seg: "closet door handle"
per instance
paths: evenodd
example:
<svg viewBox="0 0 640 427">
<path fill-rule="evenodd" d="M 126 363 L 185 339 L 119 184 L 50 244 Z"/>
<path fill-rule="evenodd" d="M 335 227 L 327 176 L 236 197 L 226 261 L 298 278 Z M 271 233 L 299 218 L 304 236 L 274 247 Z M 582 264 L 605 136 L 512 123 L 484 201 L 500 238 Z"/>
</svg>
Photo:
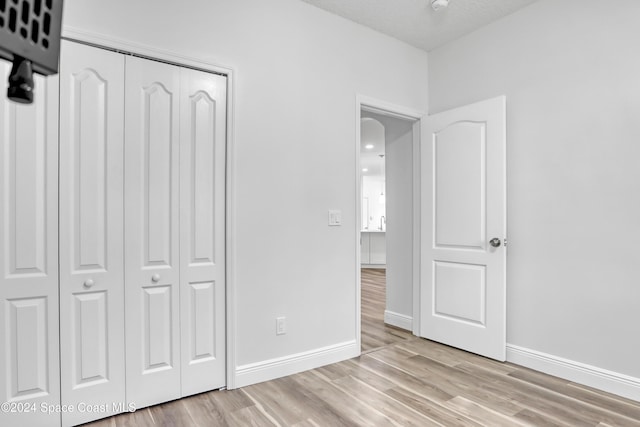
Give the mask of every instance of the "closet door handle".
<svg viewBox="0 0 640 427">
<path fill-rule="evenodd" d="M 158 273 L 152 275 L 151 280 L 155 283 L 159 282 L 161 277 L 159 276 L 161 275 L 157 274 Z"/>
<path fill-rule="evenodd" d="M 95 285 L 95 281 L 93 279 L 89 278 L 90 279 L 85 280 L 84 284 L 83 284 L 86 288 L 90 288 Z"/>
</svg>

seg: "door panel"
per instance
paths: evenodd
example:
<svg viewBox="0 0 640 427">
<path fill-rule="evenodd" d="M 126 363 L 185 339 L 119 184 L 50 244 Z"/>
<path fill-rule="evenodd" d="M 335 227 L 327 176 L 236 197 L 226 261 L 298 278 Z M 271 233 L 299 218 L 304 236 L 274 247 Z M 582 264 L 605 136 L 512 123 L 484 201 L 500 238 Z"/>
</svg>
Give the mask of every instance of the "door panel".
<svg viewBox="0 0 640 427">
<path fill-rule="evenodd" d="M 143 287 L 144 297 L 142 311 L 145 323 L 143 327 L 143 331 L 145 342 L 143 345 L 144 356 L 144 361 L 143 374 L 151 374 L 155 371 L 161 371 L 165 369 L 172 369 L 174 364 L 173 360 L 172 325 L 172 303 L 171 286 L 152 286 L 148 287 Z"/>
<path fill-rule="evenodd" d="M 180 387 L 179 236 L 179 134 L 180 68 L 135 57 L 126 57 L 126 72 L 125 109 L 127 113 L 125 128 L 125 248 L 126 328 L 127 400 L 138 408 L 180 397 Z"/>
<path fill-rule="evenodd" d="M 13 398 L 29 398 L 47 394 L 47 375 L 48 367 L 46 363 L 46 341 L 47 321 L 46 316 L 47 298 L 40 297 L 15 300 L 7 300 L 8 319 L 7 324 L 8 330 L 11 331 L 7 347 L 10 365 L 13 369 L 10 374 L 10 382 L 11 388 L 9 396 Z"/>
<path fill-rule="evenodd" d="M 434 314 L 445 318 L 482 325 L 485 325 L 485 266 L 479 266 L 461 263 L 443 262 L 434 262 Z"/>
<path fill-rule="evenodd" d="M 60 401 L 59 341 L 58 330 L 58 205 L 57 201 L 58 145 L 58 77 L 44 78 L 35 74 L 35 99 L 33 105 L 22 105 L 7 101 L 4 90 L 0 94 L 0 229 L 0 360 L 0 402 L 31 405 L 28 412 L 0 412 L 0 425 L 56 426 L 60 424 L 60 414 L 48 414 L 40 409 L 42 405 L 58 405 Z M 11 64 L 1 63 L 0 68 L 0 81 L 7 82 Z"/>
<path fill-rule="evenodd" d="M 435 247 L 471 248 L 483 250 L 485 246 L 485 219 L 486 213 L 485 178 L 485 123 L 455 122 L 434 135 L 435 177 L 434 187 L 435 197 Z"/>
<path fill-rule="evenodd" d="M 122 256 L 123 240 L 123 124 L 124 58 L 119 54 L 65 41 L 61 49 L 60 150 L 60 274 L 62 402 L 68 404 L 102 405 L 106 402 L 125 402 L 124 330 L 124 269 Z M 117 413 L 110 408 L 102 412 L 78 411 L 63 413 L 63 425 L 83 423 Z"/>
<path fill-rule="evenodd" d="M 506 236 L 505 98 L 501 97 L 433 115 L 423 120 L 421 151 L 421 210 L 422 214 L 421 239 L 421 336 L 499 360 L 506 360 L 506 249 L 502 244 L 497 248 L 489 244 L 489 240 L 495 237 L 502 243 Z"/>
<path fill-rule="evenodd" d="M 181 150 L 180 181 L 180 244 L 181 252 L 180 275 L 182 361 L 182 396 L 222 387 L 226 384 L 225 371 L 226 364 L 225 351 L 225 190 L 226 93 L 226 77 L 187 69 L 181 69 Z"/>
<path fill-rule="evenodd" d="M 109 381 L 108 356 L 108 345 L 107 334 L 108 328 L 106 308 L 108 295 L 106 291 L 75 294 L 73 300 L 73 318 L 72 325 L 74 329 L 71 334 L 75 340 L 72 357 L 76 362 L 72 373 L 73 378 L 72 383 L 77 387 L 92 384 L 90 383 Z"/>
<path fill-rule="evenodd" d="M 172 95 L 161 83 L 153 82 L 149 86 L 142 88 L 142 102 L 143 114 L 141 127 L 143 142 L 143 163 L 138 166 L 142 168 L 144 218 L 143 222 L 144 266 L 172 266 L 172 220 L 176 219 L 175 214 L 172 210 L 172 200 L 177 197 L 172 187 L 172 156 L 174 155 L 172 143 L 178 143 L 172 140 L 172 114 L 177 114 L 173 109 Z"/>
</svg>

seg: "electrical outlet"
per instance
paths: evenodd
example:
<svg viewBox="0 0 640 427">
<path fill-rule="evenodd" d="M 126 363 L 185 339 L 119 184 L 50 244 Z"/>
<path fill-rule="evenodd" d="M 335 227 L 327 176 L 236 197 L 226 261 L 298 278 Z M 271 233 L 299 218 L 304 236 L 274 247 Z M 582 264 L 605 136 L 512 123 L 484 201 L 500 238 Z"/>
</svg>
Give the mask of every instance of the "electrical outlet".
<svg viewBox="0 0 640 427">
<path fill-rule="evenodd" d="M 276 319 L 276 335 L 282 335 L 286 334 L 286 318 L 284 317 L 279 317 L 277 318 Z"/>
</svg>

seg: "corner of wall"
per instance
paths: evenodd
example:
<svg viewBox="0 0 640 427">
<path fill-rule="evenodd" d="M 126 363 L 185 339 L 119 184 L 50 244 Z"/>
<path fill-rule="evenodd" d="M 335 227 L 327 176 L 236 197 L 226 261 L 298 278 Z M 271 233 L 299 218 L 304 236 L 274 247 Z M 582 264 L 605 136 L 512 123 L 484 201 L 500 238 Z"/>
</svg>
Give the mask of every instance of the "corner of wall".
<svg viewBox="0 0 640 427">
<path fill-rule="evenodd" d="M 412 317 L 386 310 L 385 309 L 384 316 L 384 323 L 393 326 L 409 331 L 413 331 L 413 319 Z"/>
</svg>

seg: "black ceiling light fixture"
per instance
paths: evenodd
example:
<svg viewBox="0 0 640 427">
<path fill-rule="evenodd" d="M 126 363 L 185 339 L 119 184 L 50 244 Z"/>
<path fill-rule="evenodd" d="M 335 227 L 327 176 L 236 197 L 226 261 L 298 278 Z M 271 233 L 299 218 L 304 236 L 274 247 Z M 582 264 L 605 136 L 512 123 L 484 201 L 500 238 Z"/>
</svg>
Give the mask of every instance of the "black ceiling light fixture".
<svg viewBox="0 0 640 427">
<path fill-rule="evenodd" d="M 13 63 L 8 83 L 7 97 L 11 100 L 19 103 L 28 104 L 32 103 L 34 95 L 34 87 L 33 72 L 44 75 L 56 74 L 58 70 L 62 13 L 62 0 L 0 0 L 0 57 Z"/>
</svg>

